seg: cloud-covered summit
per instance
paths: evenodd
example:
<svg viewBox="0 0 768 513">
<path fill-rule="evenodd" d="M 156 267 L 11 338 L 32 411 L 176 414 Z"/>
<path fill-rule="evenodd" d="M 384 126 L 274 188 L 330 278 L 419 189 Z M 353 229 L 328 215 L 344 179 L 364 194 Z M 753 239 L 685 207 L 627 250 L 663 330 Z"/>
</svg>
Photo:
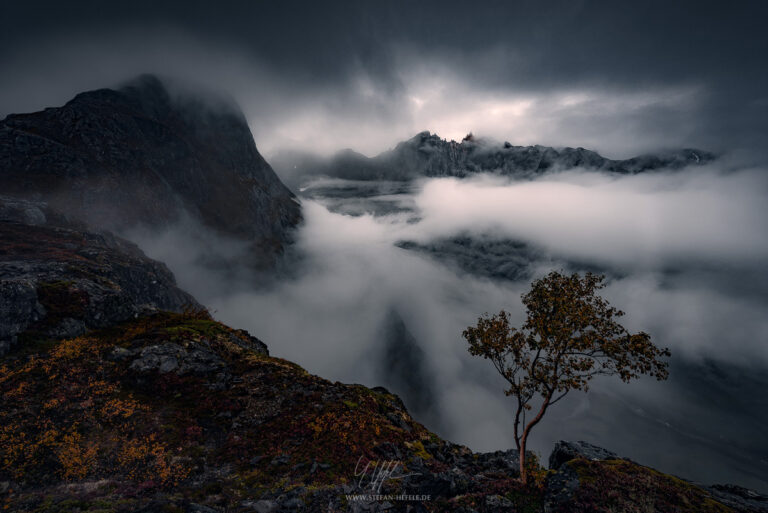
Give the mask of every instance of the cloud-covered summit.
<svg viewBox="0 0 768 513">
<path fill-rule="evenodd" d="M 521 145 L 590 147 L 614 159 L 670 147 L 696 147 L 747 154 L 754 161 L 768 146 L 768 72 L 764 64 L 768 41 L 762 26 L 768 7 L 760 2 L 739 2 L 726 6 L 712 2 L 644 2 L 631 4 L 599 1 L 505 2 L 389 2 L 279 3 L 226 2 L 215 7 L 201 3 L 150 1 L 105 4 L 82 0 L 74 2 L 5 2 L 0 9 L 1 18 L 10 21 L 0 35 L 0 113 L 31 111 L 61 103 L 78 91 L 99 85 L 108 86 L 142 71 L 162 72 L 229 90 L 244 107 L 258 144 L 268 157 L 278 149 L 301 148 L 328 153 L 348 146 L 371 156 L 426 127 L 450 138 L 460 138 L 468 131 Z"/>
</svg>

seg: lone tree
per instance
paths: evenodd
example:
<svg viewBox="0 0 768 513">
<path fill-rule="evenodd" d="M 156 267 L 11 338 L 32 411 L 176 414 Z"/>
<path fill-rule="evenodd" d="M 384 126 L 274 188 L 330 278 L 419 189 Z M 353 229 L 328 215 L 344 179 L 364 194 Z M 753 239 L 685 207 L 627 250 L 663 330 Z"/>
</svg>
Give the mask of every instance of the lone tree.
<svg viewBox="0 0 768 513">
<path fill-rule="evenodd" d="M 553 271 L 544 278 L 534 281 L 530 291 L 522 296 L 528 318 L 521 329 L 511 327 L 508 315 L 503 309 L 497 315 L 480 317 L 476 326 L 469 327 L 462 333 L 469 344 L 469 353 L 488 359 L 511 386 L 504 393 L 514 397 L 517 403 L 514 425 L 514 438 L 520 457 L 520 480 L 526 484 L 528 479 L 525 454 L 529 433 L 541 420 L 548 408 L 563 398 L 572 390 L 588 390 L 589 382 L 597 375 L 618 375 L 625 383 L 644 374 L 663 380 L 668 377 L 668 364 L 661 358 L 670 356 L 669 350 L 656 347 L 645 332 L 631 334 L 614 319 L 625 315 L 595 293 L 604 287 L 604 276 L 588 273 L 583 277 L 576 273 L 569 276 Z M 527 422 L 526 412 L 532 410 L 535 404 L 539 411 Z"/>
</svg>

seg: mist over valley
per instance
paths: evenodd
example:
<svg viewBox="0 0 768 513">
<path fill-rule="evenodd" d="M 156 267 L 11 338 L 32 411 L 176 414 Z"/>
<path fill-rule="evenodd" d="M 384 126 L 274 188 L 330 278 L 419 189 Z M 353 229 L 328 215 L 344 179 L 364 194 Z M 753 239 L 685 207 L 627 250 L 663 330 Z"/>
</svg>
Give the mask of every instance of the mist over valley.
<svg viewBox="0 0 768 513">
<path fill-rule="evenodd" d="M 765 513 L 768 508 L 768 101 L 766 7 L 756 3 L 582 2 L 397 2 L 182 3 L 164 0 L 129 4 L 29 2 L 0 5 L 0 105 L 0 508 L 12 511 L 194 512 L 580 513 L 638 511 L 693 513 Z"/>
<path fill-rule="evenodd" d="M 253 332 L 272 343 L 275 354 L 299 362 L 310 371 L 342 381 L 384 386 L 401 396 L 416 418 L 433 426 L 443 436 L 479 450 L 497 450 L 511 445 L 510 416 L 498 377 L 467 353 L 461 331 L 483 313 L 507 309 L 521 323 L 523 312 L 519 297 L 531 281 L 554 269 L 607 274 L 606 297 L 627 313 L 626 326 L 649 332 L 657 344 L 672 348 L 672 371 L 669 383 L 641 382 L 618 386 L 609 380 L 595 383 L 590 394 L 570 396 L 543 426 L 533 448 L 546 457 L 564 422 L 576 439 L 597 440 L 634 459 L 703 481 L 718 481 L 732 474 L 755 487 L 764 487 L 766 446 L 760 442 L 767 410 L 746 405 L 763 400 L 748 393 L 767 384 L 762 370 L 768 362 L 765 345 L 768 280 L 763 263 L 768 252 L 765 228 L 767 184 L 763 170 L 737 167 L 724 159 L 675 169 L 664 168 L 633 174 L 569 167 L 520 177 L 481 172 L 462 178 L 419 178 L 402 181 L 350 180 L 311 174 L 296 186 L 304 218 L 283 277 L 264 288 L 244 291 L 241 283 L 228 286 L 206 283 L 207 270 L 189 261 L 194 248 L 177 255 L 174 232 L 141 241 L 149 255 L 169 263 L 182 285 L 215 310 L 218 319 Z M 691 471 L 689 461 L 695 455 L 697 466 Z"/>
</svg>

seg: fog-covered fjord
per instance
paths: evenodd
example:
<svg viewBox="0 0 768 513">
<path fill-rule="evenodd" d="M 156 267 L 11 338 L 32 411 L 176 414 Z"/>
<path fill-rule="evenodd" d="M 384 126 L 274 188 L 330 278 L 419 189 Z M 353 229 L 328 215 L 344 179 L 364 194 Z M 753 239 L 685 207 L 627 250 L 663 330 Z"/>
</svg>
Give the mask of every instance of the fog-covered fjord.
<svg viewBox="0 0 768 513">
<path fill-rule="evenodd" d="M 620 177 L 575 169 L 521 182 L 484 175 L 467 179 L 443 178 L 406 182 L 361 182 L 315 177 L 300 186 L 304 221 L 296 235 L 289 272 L 266 287 L 252 289 L 240 278 L 225 282 L 194 263 L 199 248 L 178 231 L 142 240 L 150 255 L 168 262 L 184 286 L 209 306 L 222 321 L 251 331 L 269 344 L 273 354 L 296 361 L 311 372 L 333 380 L 385 386 L 401 395 L 413 414 L 443 436 L 479 451 L 512 448 L 512 410 L 501 380 L 489 363 L 470 357 L 460 332 L 484 313 L 508 309 L 519 324 L 524 315 L 520 297 L 532 280 L 553 269 L 603 272 L 609 277 L 605 296 L 625 312 L 628 329 L 649 331 L 656 344 L 672 348 L 671 379 L 661 384 L 647 378 L 628 385 L 614 380 L 596 382 L 589 394 L 574 394 L 549 413 L 533 440 L 533 448 L 545 458 L 554 441 L 565 437 L 600 443 L 642 463 L 705 482 L 737 481 L 761 490 L 768 488 L 768 445 L 763 431 L 768 422 L 768 376 L 768 274 L 763 266 L 768 252 L 766 175 L 752 169 L 723 172 L 719 166 L 709 166 Z"/>
<path fill-rule="evenodd" d="M 311 511 L 617 513 L 621 512 L 768 513 L 768 34 L 768 2 L 554 0 L 254 2 L 0 1 L 0 110 L 0 510 L 14 511 Z M 618 321 L 636 340 L 631 349 L 661 367 L 628 383 L 602 375 L 548 409 L 525 442 L 539 460 L 533 463 L 515 444 L 516 396 L 491 362 L 470 354 L 463 331 L 503 309 L 515 328 L 527 320 L 521 296 L 554 272 L 605 275 L 600 295 L 625 313 Z M 539 410 L 536 396 L 522 424 Z"/>
</svg>

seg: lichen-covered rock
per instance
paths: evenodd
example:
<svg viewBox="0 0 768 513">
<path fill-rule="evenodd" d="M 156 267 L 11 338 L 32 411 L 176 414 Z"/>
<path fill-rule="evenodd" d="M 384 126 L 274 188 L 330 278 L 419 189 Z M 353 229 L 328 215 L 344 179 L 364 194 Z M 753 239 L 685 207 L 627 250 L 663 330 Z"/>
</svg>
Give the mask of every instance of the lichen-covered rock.
<svg viewBox="0 0 768 513">
<path fill-rule="evenodd" d="M 715 513 L 749 512 L 751 510 L 726 504 L 705 488 L 684 480 L 629 461 L 620 459 L 592 460 L 577 458 L 561 465 L 560 469 L 547 476 L 544 506 L 545 513 L 610 513 L 618 511 L 639 511 Z"/>
<path fill-rule="evenodd" d="M 574 459 L 579 458 L 595 461 L 614 459 L 620 459 L 615 453 L 601 447 L 582 441 L 557 441 L 549 457 L 549 468 L 556 470 L 560 468 L 562 464 Z"/>
<path fill-rule="evenodd" d="M 667 475 L 620 457 L 611 451 L 586 442 L 558 441 L 550 455 L 549 464 L 551 471 L 547 476 L 544 485 L 544 509 L 545 513 L 598 512 L 608 512 L 643 506 L 650 511 L 674 511 L 768 513 L 768 498 L 754 491 L 733 485 L 718 485 L 708 486 Z M 637 503 L 640 497 L 642 504 Z"/>
<path fill-rule="evenodd" d="M 3 197 L 0 203 L 0 222 L 15 222 L 34 226 L 45 224 L 47 220 L 44 210 L 45 206 L 43 203 L 29 201 L 17 198 Z"/>
<path fill-rule="evenodd" d="M 183 346 L 176 343 L 168 343 L 150 346 L 143 348 L 138 357 L 131 362 L 130 368 L 139 372 L 146 372 L 157 371 L 161 373 L 172 372 L 180 376 L 187 374 L 195 374 L 202 375 L 222 371 L 226 366 L 225 362 L 210 350 L 195 342 L 188 342 Z"/>
<path fill-rule="evenodd" d="M 269 500 L 261 500 L 257 501 L 243 501 L 242 505 L 249 508 L 257 513 L 270 513 L 275 512 L 278 508 L 277 502 Z"/>
<path fill-rule="evenodd" d="M 30 323 L 38 320 L 45 315 L 45 309 L 37 300 L 37 295 L 34 281 L 22 279 L 2 279 L 0 283 L 0 355 L 4 354 L 17 340 L 19 333 L 23 332 Z"/>
<path fill-rule="evenodd" d="M 235 344 L 243 348 L 244 349 L 268 356 L 269 354 L 268 348 L 266 344 L 257 338 L 251 335 L 246 330 L 235 330 L 233 334 L 230 336 L 230 340 Z"/>
<path fill-rule="evenodd" d="M 746 513 L 768 513 L 768 496 L 736 485 L 728 484 L 717 484 L 706 488 L 717 500 L 730 507 Z"/>
<path fill-rule="evenodd" d="M 165 265 L 148 258 L 133 244 L 107 233 L 98 234 L 85 231 L 81 225 L 69 222 L 41 202 L 26 202 L 0 196 L 0 336 L 0 355 L 5 353 L 21 339 L 31 340 L 45 338 L 71 338 L 84 334 L 88 329 L 104 327 L 160 309 L 178 311 L 184 308 L 202 308 L 191 296 L 178 288 L 172 274 Z M 30 217 L 29 211 L 37 212 Z"/>
<path fill-rule="evenodd" d="M 507 512 L 514 513 L 515 509 L 513 503 L 508 499 L 500 495 L 491 495 L 487 496 L 485 501 L 486 511 L 491 512 Z"/>
<path fill-rule="evenodd" d="M 557 467 L 558 471 L 548 475 L 545 484 L 545 493 L 544 512 L 548 513 L 556 511 L 563 505 L 568 503 L 572 498 L 579 486 L 579 481 L 578 476 L 574 470 L 565 463 Z"/>
</svg>

